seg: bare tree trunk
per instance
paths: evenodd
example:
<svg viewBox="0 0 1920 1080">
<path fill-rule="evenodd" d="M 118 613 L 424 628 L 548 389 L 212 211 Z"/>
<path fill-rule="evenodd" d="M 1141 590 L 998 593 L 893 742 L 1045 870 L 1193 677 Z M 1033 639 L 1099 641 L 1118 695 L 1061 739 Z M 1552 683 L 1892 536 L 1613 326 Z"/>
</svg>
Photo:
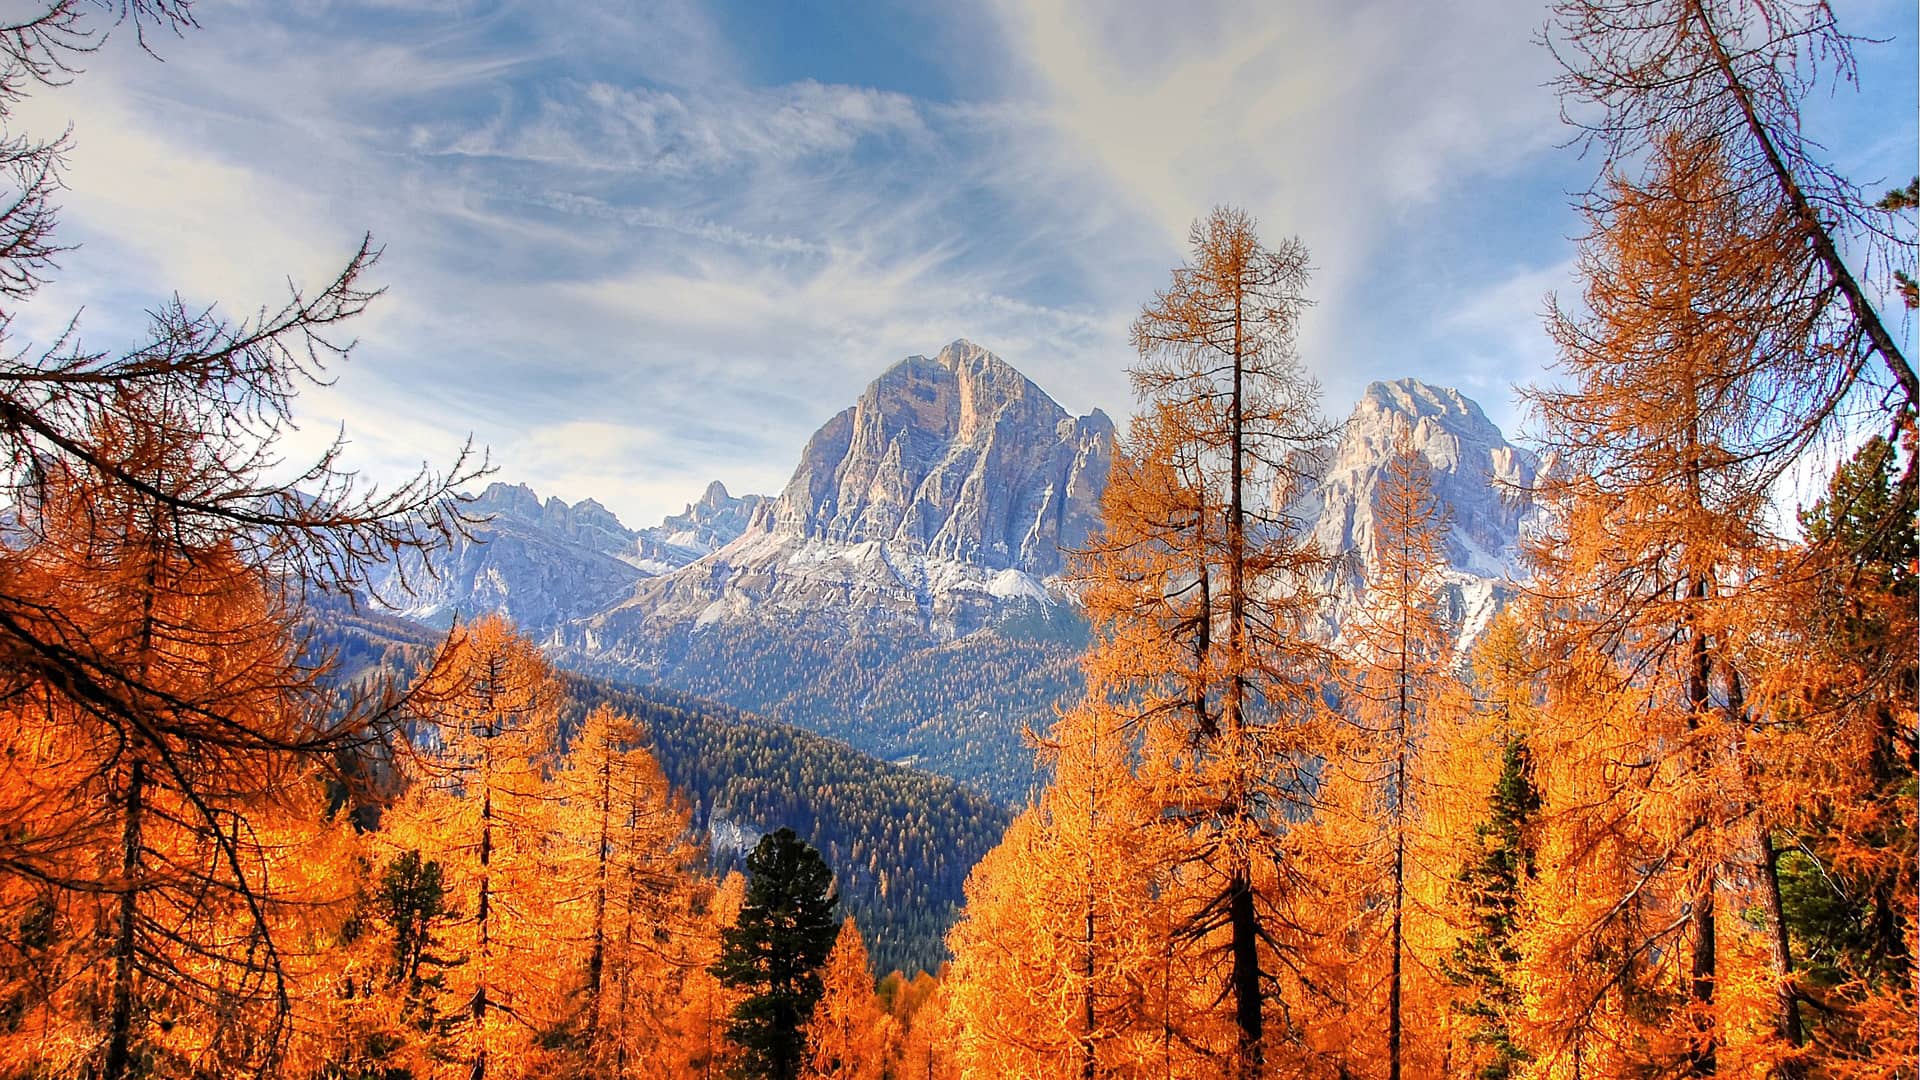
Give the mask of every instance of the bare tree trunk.
<svg viewBox="0 0 1920 1080">
<path fill-rule="evenodd" d="M 1243 1080 L 1256 1080 L 1263 1075 L 1264 1056 L 1262 1003 L 1260 993 L 1261 976 L 1258 953 L 1258 930 L 1252 887 L 1244 868 L 1236 868 L 1229 892 L 1229 911 L 1232 935 L 1232 985 L 1235 1002 L 1235 1019 L 1239 1034 L 1238 1049 L 1238 1076 Z"/>
<path fill-rule="evenodd" d="M 133 983 L 141 865 L 145 763 L 136 756 L 132 762 L 128 780 L 123 821 L 122 877 L 114 955 L 115 968 L 109 1020 L 109 1043 L 102 1073 L 103 1080 L 123 1080 L 129 1065 L 133 1006 Z"/>
<path fill-rule="evenodd" d="M 1775 976 L 1778 981 L 1777 1031 L 1793 1048 L 1802 1046 L 1804 1040 L 1798 1006 L 1798 994 L 1793 981 L 1792 959 L 1778 872 L 1778 852 L 1773 843 L 1771 834 L 1763 825 L 1758 832 L 1758 865 L 1762 878 L 1762 896 Z M 1786 1080 L 1797 1080 L 1802 1071 L 1797 1065 L 1787 1065 L 1779 1073 Z"/>
<path fill-rule="evenodd" d="M 1404 878 L 1405 844 L 1404 829 L 1396 828 L 1393 868 L 1393 891 L 1391 921 L 1391 965 L 1389 995 L 1389 1080 L 1400 1080 L 1402 1069 L 1402 1013 Z M 1398 771 L 1398 783 L 1405 783 L 1405 765 L 1403 753 Z"/>
<path fill-rule="evenodd" d="M 1702 1011 L 1695 1019 L 1696 1039 L 1688 1054 L 1690 1074 L 1697 1076 L 1713 1075 L 1717 1069 L 1717 1031 L 1712 1013 L 1716 976 L 1717 936 L 1715 905 L 1717 867 L 1710 866 L 1692 903 L 1691 922 L 1693 944 L 1691 995 L 1695 1006 Z M 1711 664 L 1707 640 L 1695 627 L 1690 627 L 1691 663 L 1688 682 L 1688 697 L 1691 710 L 1688 720 L 1689 729 L 1697 729 L 1709 703 Z M 1709 586 L 1703 576 L 1696 578 L 1692 591 L 1696 600 L 1704 599 Z M 1705 768 L 1705 754 L 1696 752 L 1696 768 Z"/>
<path fill-rule="evenodd" d="M 1234 301 L 1233 378 L 1230 406 L 1230 495 L 1227 543 L 1228 567 L 1228 681 L 1226 689 L 1227 736 L 1236 742 L 1229 750 L 1236 756 L 1233 768 L 1238 775 L 1236 812 L 1250 825 L 1245 789 L 1252 781 L 1245 747 L 1246 621 L 1245 443 L 1244 394 L 1245 358 L 1243 289 L 1237 288 Z M 1239 1038 L 1238 1065 L 1242 1079 L 1262 1076 L 1264 1057 L 1258 922 L 1250 874 L 1244 856 L 1236 854 L 1229 890 L 1229 914 L 1232 936 L 1232 985 Z"/>
<path fill-rule="evenodd" d="M 590 1056 L 596 1051 L 599 1033 L 603 975 L 605 959 L 605 922 L 609 852 L 609 830 L 611 782 L 611 755 L 602 747 L 603 756 L 600 769 L 601 785 L 596 855 L 597 874 L 587 993 L 587 1040 Z"/>
<path fill-rule="evenodd" d="M 492 804 L 489 778 L 486 782 L 481 809 L 480 881 L 476 915 L 479 949 L 479 978 L 472 1001 L 471 1015 L 474 1023 L 477 1052 L 469 1075 L 474 1080 L 485 1080 L 487 1064 L 487 1053 L 485 1039 L 485 1022 L 488 1003 L 488 974 L 490 950 L 490 861 L 492 850 Z"/>
</svg>

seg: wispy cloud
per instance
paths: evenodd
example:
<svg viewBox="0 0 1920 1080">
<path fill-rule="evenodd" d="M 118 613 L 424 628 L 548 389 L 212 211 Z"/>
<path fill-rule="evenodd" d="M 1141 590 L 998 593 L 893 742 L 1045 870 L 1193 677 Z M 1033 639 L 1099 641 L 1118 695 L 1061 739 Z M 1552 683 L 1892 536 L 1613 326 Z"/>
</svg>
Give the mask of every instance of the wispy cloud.
<svg viewBox="0 0 1920 1080">
<path fill-rule="evenodd" d="M 83 241 L 29 327 L 46 334 L 84 302 L 92 335 L 134 334 L 138 310 L 175 290 L 239 313 L 334 271 L 365 229 L 388 246 L 379 274 L 390 290 L 359 328 L 363 346 L 337 383 L 303 398 L 304 444 L 325 440 L 344 417 L 357 460 L 382 475 L 447 457 L 468 432 L 494 447 L 503 476 L 570 499 L 595 494 L 633 524 L 676 510 L 716 476 L 738 491 L 777 489 L 805 437 L 892 361 L 966 335 L 1005 355 L 1070 408 L 1128 412 L 1126 326 L 1182 256 L 1187 223 L 1221 201 L 1258 214 L 1267 235 L 1300 234 L 1319 266 L 1304 351 L 1338 413 L 1368 379 L 1415 374 L 1474 391 L 1499 418 L 1507 385 L 1541 363 L 1540 294 L 1565 279 L 1573 221 L 1562 195 L 1587 169 L 1559 150 L 1548 59 L 1531 41 L 1543 13 L 1534 0 L 1458 5 L 1202 2 L 1174 9 L 1144 1 L 1022 0 L 904 15 L 885 39 L 910 57 L 783 55 L 781 74 L 759 70 L 739 39 L 763 19 L 679 0 L 555 6 L 534 0 L 209 0 L 200 32 L 164 45 L 162 65 L 117 41 L 75 85 L 38 95 L 23 120 L 43 133 L 74 123 L 77 144 L 65 236 Z M 861 61 L 939 70 L 937 101 L 861 79 Z"/>
</svg>

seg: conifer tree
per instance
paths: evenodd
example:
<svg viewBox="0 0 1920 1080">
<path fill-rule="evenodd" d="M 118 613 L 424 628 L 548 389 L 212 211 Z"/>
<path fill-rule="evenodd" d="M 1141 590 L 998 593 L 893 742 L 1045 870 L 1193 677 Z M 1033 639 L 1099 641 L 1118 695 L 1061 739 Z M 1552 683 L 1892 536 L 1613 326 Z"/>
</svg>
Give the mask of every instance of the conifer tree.
<svg viewBox="0 0 1920 1080">
<path fill-rule="evenodd" d="M 1724 922 L 1736 863 L 1754 863 L 1760 834 L 1749 815 L 1767 805 L 1754 764 L 1769 729 L 1754 724 L 1740 655 L 1759 566 L 1768 557 L 1769 460 L 1780 434 L 1762 414 L 1773 374 L 1763 361 L 1780 343 L 1746 312 L 1784 265 L 1776 248 L 1789 242 L 1748 213 L 1718 145 L 1674 134 L 1657 143 L 1647 183 L 1617 178 L 1580 256 L 1588 315 L 1573 317 L 1556 307 L 1550 324 L 1573 387 L 1533 394 L 1560 465 L 1543 486 L 1560 507 L 1561 523 L 1537 548 L 1548 645 L 1559 664 L 1549 679 L 1548 729 L 1531 749 L 1555 760 L 1540 789 L 1569 847 L 1554 851 L 1554 873 L 1581 880 L 1582 902 L 1556 911 L 1556 921 L 1588 958 L 1617 932 L 1611 959 L 1593 970 L 1600 983 L 1559 1019 L 1564 1046 L 1607 993 L 1640 985 L 1656 996 L 1678 991 L 1690 1038 L 1668 1046 L 1664 1023 L 1641 1020 L 1650 1061 L 1677 1053 L 1693 1076 L 1717 1072 L 1729 1009 L 1718 992 L 1749 977 L 1730 962 L 1743 954 L 1741 926 Z M 1762 931 L 1777 957 L 1784 928 L 1772 919 Z M 1616 879 L 1609 900 L 1582 867 Z M 1548 948 L 1540 962 L 1579 967 L 1558 948 Z M 1775 1030 L 1788 1043 L 1794 1038 L 1783 1009 Z M 1764 1052 L 1742 1034 L 1741 1055 Z"/>
<path fill-rule="evenodd" d="M 1517 1039 L 1512 1024 L 1522 1005 L 1515 976 L 1521 960 L 1516 935 L 1524 883 L 1533 875 L 1533 853 L 1528 832 L 1539 809 L 1539 797 L 1529 778 L 1530 765 L 1525 735 L 1512 732 L 1502 750 L 1501 769 L 1488 800 L 1488 817 L 1476 832 L 1480 850 L 1470 852 L 1458 876 L 1468 918 L 1468 931 L 1444 966 L 1446 975 L 1471 993 L 1457 1008 L 1474 1021 L 1468 1040 L 1484 1051 L 1485 1059 L 1474 1074 L 1484 1080 L 1508 1080 L 1531 1058 Z"/>
<path fill-rule="evenodd" d="M 822 970 L 822 993 L 805 1028 L 806 1062 L 801 1075 L 809 1080 L 880 1080 L 887 1063 L 890 1018 L 879 1009 L 865 948 L 855 921 L 849 916 L 842 924 Z"/>
<path fill-rule="evenodd" d="M 1670 137 L 1723 154 L 1728 182 L 1720 196 L 1737 199 L 1757 235 L 1751 254 L 1771 264 L 1773 272 L 1748 278 L 1745 295 L 1721 298 L 1725 315 L 1741 312 L 1740 330 L 1757 345 L 1746 358 L 1771 407 L 1763 425 L 1774 437 L 1757 445 L 1756 467 L 1774 475 L 1845 423 L 1844 404 L 1887 398 L 1898 403 L 1888 420 L 1909 425 L 1920 402 L 1920 380 L 1851 258 L 1898 281 L 1912 276 L 1916 252 L 1912 231 L 1886 216 L 1902 208 L 1897 197 L 1874 204 L 1819 155 L 1821 148 L 1802 124 L 1801 102 L 1811 91 L 1838 91 L 1855 78 L 1854 39 L 1841 28 L 1829 3 L 1801 0 L 1558 0 L 1546 42 L 1565 69 L 1557 84 L 1567 119 L 1583 128 L 1603 152 L 1602 176 L 1589 197 L 1589 210 L 1606 212 L 1614 169 L 1657 152 Z M 1702 208 L 1671 188 L 1659 197 L 1676 217 Z M 1912 504 L 1917 476 L 1911 470 L 1901 478 L 1902 502 Z"/>
<path fill-rule="evenodd" d="M 1782 589 L 1766 620 L 1779 630 L 1765 638 L 1771 668 L 1753 696 L 1784 730 L 1765 765 L 1781 789 L 1761 857 L 1775 860 L 1778 893 L 1763 899 L 1790 931 L 1791 952 L 1775 958 L 1787 978 L 1783 990 L 1806 1036 L 1808 1076 L 1849 1078 L 1891 1074 L 1910 1063 L 1916 1036 L 1914 960 L 1920 937 L 1915 921 L 1916 669 L 1916 540 L 1910 517 L 1898 529 L 1885 526 L 1902 466 L 1889 443 L 1875 437 L 1836 469 L 1826 493 L 1799 515 L 1807 545 L 1783 556 L 1784 575 L 1799 588 Z"/>
<path fill-rule="evenodd" d="M 1420 793 L 1426 785 L 1421 750 L 1429 725 L 1429 714 L 1450 677 L 1447 667 L 1450 639 L 1439 592 L 1448 522 L 1434 495 L 1426 459 L 1412 446 L 1412 431 L 1399 427 L 1373 507 L 1373 552 L 1361 609 L 1345 632 L 1351 659 L 1344 684 L 1347 717 L 1356 730 L 1331 771 L 1322 802 L 1330 811 L 1342 788 L 1358 788 L 1343 809 L 1357 815 L 1365 851 L 1361 864 L 1377 870 L 1379 882 L 1374 888 L 1386 892 L 1386 1063 L 1388 1080 L 1401 1080 L 1404 1053 L 1403 999 L 1410 970 L 1407 926 L 1411 878 L 1420 873 L 1413 849 L 1422 809 Z"/>
<path fill-rule="evenodd" d="M 692 859 L 685 842 L 689 814 L 674 801 L 659 767 L 644 745 L 644 732 L 628 717 L 604 702 L 590 712 L 572 736 L 561 768 L 555 772 L 547 799 L 551 839 L 544 854 L 555 910 L 555 929 L 583 960 L 577 986 L 561 987 L 568 1000 L 554 1003 L 556 1015 L 574 1014 L 565 1023 L 586 1058 L 604 1067 L 631 1049 L 670 1042 L 675 1019 L 669 1003 L 690 965 L 680 954 L 695 930 L 688 910 L 693 879 L 684 868 Z"/>
<path fill-rule="evenodd" d="M 456 941 L 464 962 L 449 972 L 447 1000 L 435 1007 L 464 1015 L 460 1033 L 471 1078 L 483 1080 L 494 1061 L 525 1050 L 532 1033 L 554 1029 L 555 982 L 568 973 L 552 962 L 548 899 L 541 873 L 550 817 L 545 771 L 555 744 L 564 688 L 536 647 L 500 616 L 488 616 L 453 632 L 442 655 L 429 660 L 420 673 L 414 696 L 415 739 L 423 748 L 405 761 L 412 785 L 403 799 L 382 818 L 381 841 L 396 850 L 431 850 L 444 869 L 444 886 L 465 916 Z"/>
<path fill-rule="evenodd" d="M 736 925 L 722 932 L 722 949 L 711 970 L 723 986 L 746 993 L 733 1010 L 726 1035 L 740 1050 L 739 1075 L 770 1080 L 797 1080 L 805 1052 L 804 1028 L 822 992 L 821 970 L 839 931 L 833 915 L 839 901 L 830 870 L 818 852 L 785 827 L 763 837 L 746 861 L 749 879 Z"/>
<path fill-rule="evenodd" d="M 37 592 L 33 633 L 66 637 L 101 666 L 130 673 L 114 702 L 91 701 L 45 669 L 10 669 L 0 807 L 8 811 L 7 839 L 0 841 L 0 917 L 40 926 L 40 946 L 5 971 L 8 996 L 35 1019 L 24 1040 L 22 1070 L 82 1070 L 117 1079 L 137 1071 L 168 1072 L 197 1057 L 229 1068 L 270 1067 L 282 1053 L 291 1017 L 290 972 L 274 927 L 293 902 L 317 906 L 321 884 L 285 861 L 285 850 L 318 841 L 317 762 L 294 751 L 327 698 L 319 668 L 302 660 L 292 614 L 230 534 L 194 528 L 175 500 L 227 477 L 217 449 L 187 431 L 176 416 L 147 426 L 102 417 L 88 437 L 151 483 L 142 492 L 48 461 L 32 500 L 16 506 L 20 547 L 0 551 L 0 571 Z"/>
<path fill-rule="evenodd" d="M 1168 842 L 1185 848 L 1169 870 L 1181 883 L 1180 933 L 1222 975 L 1218 998 L 1231 1014 L 1232 1044 L 1216 1050 L 1231 1076 L 1261 1076 L 1270 1050 L 1266 1011 L 1283 970 L 1278 874 L 1291 873 L 1280 841 L 1307 788 L 1303 770 L 1322 743 L 1318 685 L 1330 665 L 1304 628 L 1322 604 L 1316 583 L 1326 562 L 1286 514 L 1331 435 L 1316 413 L 1317 386 L 1301 370 L 1293 345 L 1307 274 L 1305 249 L 1294 240 L 1266 250 L 1247 215 L 1224 207 L 1193 227 L 1191 259 L 1137 319 L 1132 337 L 1142 359 L 1131 375 L 1145 407 L 1106 491 L 1107 530 L 1088 551 L 1085 596 L 1096 637 L 1087 666 L 1133 713 L 1141 742 L 1141 777 L 1154 793 Z"/>
<path fill-rule="evenodd" d="M 1184 1002 L 1154 997 L 1155 975 L 1171 973 L 1154 933 L 1164 927 L 1154 881 L 1158 860 L 1141 793 L 1132 781 L 1125 714 L 1097 702 L 1105 696 L 1096 688 L 1091 700 L 1062 715 L 1041 746 L 1042 761 L 1051 766 L 1052 780 L 968 877 L 966 907 L 948 939 L 954 960 L 942 985 L 957 1029 L 953 1056 L 963 1071 L 1066 1078 L 1114 1075 L 1148 1056 L 1169 1024 L 1186 1031 Z"/>
</svg>

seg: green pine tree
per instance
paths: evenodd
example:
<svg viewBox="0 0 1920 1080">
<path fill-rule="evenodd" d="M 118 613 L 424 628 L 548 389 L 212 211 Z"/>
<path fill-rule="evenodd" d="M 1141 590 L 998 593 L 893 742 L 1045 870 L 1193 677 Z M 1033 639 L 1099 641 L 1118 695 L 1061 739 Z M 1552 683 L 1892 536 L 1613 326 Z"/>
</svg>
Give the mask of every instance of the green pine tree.
<svg viewBox="0 0 1920 1080">
<path fill-rule="evenodd" d="M 736 924 L 722 933 L 722 952 L 710 971 L 723 985 L 749 993 L 733 1011 L 727 1037 L 743 1050 L 737 1075 L 755 1080 L 795 1080 L 806 1049 L 803 1028 L 822 992 L 821 970 L 839 930 L 832 874 L 821 855 L 786 827 L 764 836 L 745 862 L 751 880 Z"/>
<path fill-rule="evenodd" d="M 1472 1020 L 1470 1042 L 1490 1049 L 1491 1055 L 1476 1075 L 1482 1080 L 1509 1080 L 1531 1056 L 1515 1040 L 1507 1020 L 1521 1005 L 1519 989 L 1509 978 L 1522 959 L 1516 946 L 1522 883 L 1534 873 L 1530 826 L 1540 807 L 1540 798 L 1531 780 L 1528 747 L 1523 737 L 1516 733 L 1506 738 L 1501 768 L 1489 800 L 1489 817 L 1475 829 L 1479 850 L 1461 870 L 1458 881 L 1469 911 L 1468 931 L 1442 965 L 1443 973 L 1456 985 L 1473 989 L 1474 995 L 1454 1006 L 1457 1011 Z"/>
<path fill-rule="evenodd" d="M 1920 677 L 1915 668 L 1911 616 L 1920 593 L 1915 567 L 1920 551 L 1912 489 L 1895 478 L 1903 465 L 1889 441 L 1876 435 L 1835 471 L 1826 494 L 1798 516 L 1809 545 L 1837 553 L 1812 621 L 1822 644 L 1836 658 L 1865 670 L 1884 669 L 1887 685 L 1874 694 L 1850 687 L 1868 705 L 1862 718 L 1872 732 L 1861 789 L 1843 802 L 1844 816 L 1825 805 L 1810 808 L 1793 834 L 1780 837 L 1779 872 L 1785 920 L 1792 931 L 1804 990 L 1823 1006 L 1809 1016 L 1816 1027 L 1831 1023 L 1843 1001 L 1828 992 L 1852 983 L 1842 999 L 1876 986 L 1912 986 L 1914 961 L 1902 929 L 1912 891 L 1917 758 L 1909 711 Z M 1810 710 L 1815 716 L 1836 703 L 1816 700 Z M 1905 853 L 1906 857 L 1868 858 L 1870 852 Z"/>
</svg>

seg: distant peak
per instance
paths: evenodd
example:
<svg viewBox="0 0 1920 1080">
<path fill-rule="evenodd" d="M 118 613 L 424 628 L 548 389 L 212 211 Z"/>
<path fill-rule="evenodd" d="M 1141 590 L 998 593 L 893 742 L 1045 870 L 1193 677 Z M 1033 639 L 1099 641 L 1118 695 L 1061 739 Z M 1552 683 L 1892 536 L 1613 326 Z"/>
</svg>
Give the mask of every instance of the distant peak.
<svg viewBox="0 0 1920 1080">
<path fill-rule="evenodd" d="M 476 507 L 484 512 L 500 510 L 518 511 L 524 513 L 538 513 L 543 507 L 542 500 L 532 488 L 524 483 L 512 484 L 496 481 L 488 485 L 474 501 Z"/>
<path fill-rule="evenodd" d="M 1389 381 L 1377 381 L 1370 384 L 1361 398 L 1361 409 L 1369 406 L 1382 411 L 1397 413 L 1413 419 L 1450 416 L 1465 418 L 1475 423 L 1485 423 L 1486 419 L 1479 405 L 1455 389 L 1426 383 L 1416 378 L 1407 377 Z"/>
<path fill-rule="evenodd" d="M 700 502 L 711 507 L 716 507 L 725 503 L 731 499 L 730 494 L 724 483 L 719 480 L 714 480 L 706 487 Z"/>
<path fill-rule="evenodd" d="M 486 500 L 501 498 L 539 498 L 530 486 L 524 483 L 509 483 L 497 481 L 488 484 L 479 498 Z"/>
<path fill-rule="evenodd" d="M 940 350 L 935 359 L 944 366 L 953 367 L 963 360 L 970 359 L 985 359 L 998 361 L 998 358 L 985 348 L 961 336 L 955 339 Z"/>
</svg>

